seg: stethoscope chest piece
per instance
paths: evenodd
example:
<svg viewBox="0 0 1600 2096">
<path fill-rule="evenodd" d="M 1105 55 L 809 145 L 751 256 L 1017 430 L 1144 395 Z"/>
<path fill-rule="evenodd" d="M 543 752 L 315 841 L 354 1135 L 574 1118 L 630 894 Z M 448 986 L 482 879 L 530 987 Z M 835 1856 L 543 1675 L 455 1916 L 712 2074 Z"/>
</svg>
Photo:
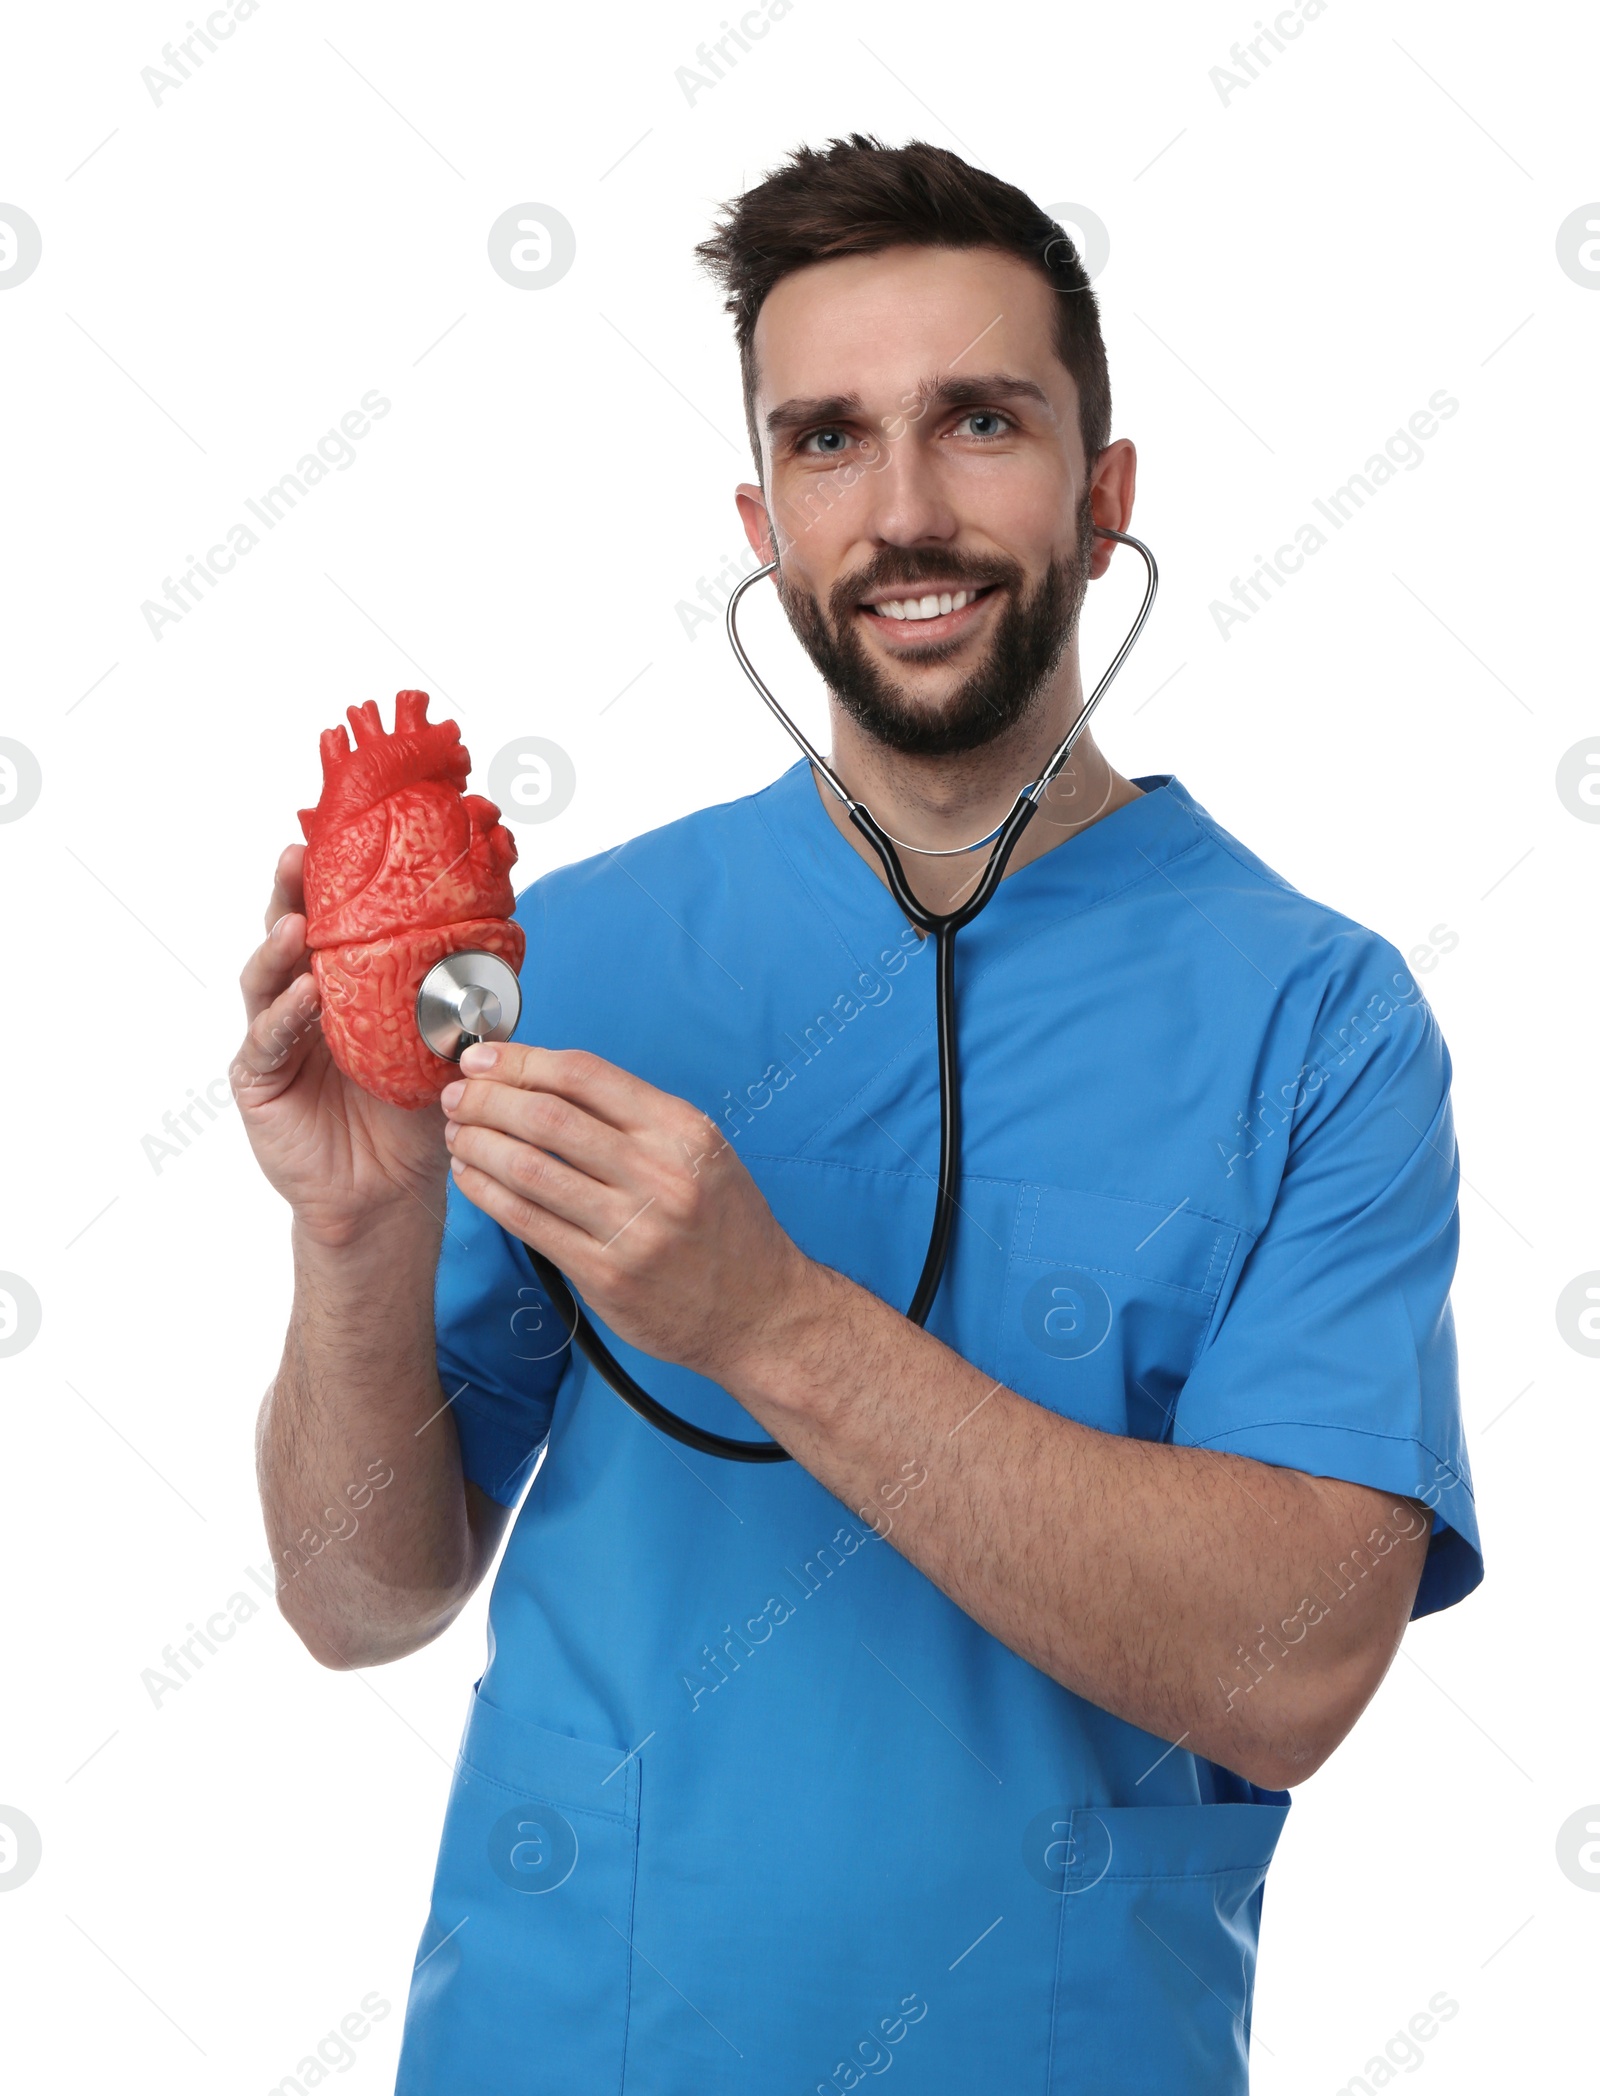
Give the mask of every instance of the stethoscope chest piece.
<svg viewBox="0 0 1600 2096">
<path fill-rule="evenodd" d="M 500 956 L 483 950 L 469 949 L 446 955 L 425 976 L 419 988 L 416 1003 L 416 1021 L 421 1038 L 436 1056 L 457 1063 L 465 1049 L 477 1042 L 507 1040 L 514 1031 L 520 1015 L 520 988 L 516 974 Z"/>
</svg>

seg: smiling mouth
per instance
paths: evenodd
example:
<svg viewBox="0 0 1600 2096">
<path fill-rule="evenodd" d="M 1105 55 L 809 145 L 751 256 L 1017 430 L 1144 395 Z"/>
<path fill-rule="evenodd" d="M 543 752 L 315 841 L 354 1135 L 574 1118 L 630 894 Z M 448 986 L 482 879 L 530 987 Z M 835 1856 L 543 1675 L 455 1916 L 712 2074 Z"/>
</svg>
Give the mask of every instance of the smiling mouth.
<svg viewBox="0 0 1600 2096">
<path fill-rule="evenodd" d="M 976 617 L 980 606 L 996 593 L 999 584 L 916 594 L 909 590 L 905 595 L 859 606 L 859 611 L 879 629 L 891 629 L 898 636 L 938 639 L 958 630 Z"/>
</svg>

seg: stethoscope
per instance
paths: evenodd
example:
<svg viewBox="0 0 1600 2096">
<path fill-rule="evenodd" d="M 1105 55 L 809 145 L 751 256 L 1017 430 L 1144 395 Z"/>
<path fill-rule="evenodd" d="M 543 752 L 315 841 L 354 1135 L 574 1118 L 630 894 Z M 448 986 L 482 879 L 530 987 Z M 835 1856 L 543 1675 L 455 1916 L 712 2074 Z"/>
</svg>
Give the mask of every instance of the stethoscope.
<svg viewBox="0 0 1600 2096">
<path fill-rule="evenodd" d="M 918 1327 L 926 1324 L 947 1262 L 959 1187 L 961 1131 L 955 993 L 955 939 L 994 895 L 1016 845 L 1147 623 L 1159 578 L 1149 547 L 1129 534 L 1096 525 L 1095 534 L 1130 546 L 1142 557 L 1148 575 L 1138 613 L 1094 691 L 1037 780 L 1021 791 L 1007 817 L 996 828 L 968 845 L 933 850 L 893 838 L 844 784 L 761 679 L 739 638 L 735 612 L 744 592 L 779 568 L 775 559 L 738 582 L 726 606 L 726 630 L 736 659 L 768 708 L 826 783 L 878 856 L 890 891 L 911 924 L 935 940 L 937 1040 L 940 1104 L 940 1151 L 933 1222 L 921 1274 L 905 1316 Z M 417 995 L 418 1030 L 433 1052 L 455 1062 L 473 1041 L 509 1039 L 521 1012 L 517 976 L 501 958 L 487 953 L 467 950 L 449 955 L 428 972 Z M 789 1460 L 788 1451 L 771 1439 L 749 1440 L 717 1434 L 683 1419 L 652 1398 L 618 1361 L 599 1336 L 556 1265 L 525 1244 L 533 1270 L 575 1345 L 618 1395 L 660 1432 L 703 1454 L 745 1462 Z M 992 842 L 993 849 L 969 900 L 947 913 L 929 910 L 911 893 L 897 847 L 924 857 L 957 857 Z"/>
</svg>

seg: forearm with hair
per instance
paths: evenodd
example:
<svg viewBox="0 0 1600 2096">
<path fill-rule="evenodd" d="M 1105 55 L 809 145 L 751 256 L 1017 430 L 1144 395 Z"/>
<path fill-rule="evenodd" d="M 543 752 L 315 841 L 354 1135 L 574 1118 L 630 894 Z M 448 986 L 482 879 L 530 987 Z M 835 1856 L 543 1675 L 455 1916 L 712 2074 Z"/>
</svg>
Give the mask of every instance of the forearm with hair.
<svg viewBox="0 0 1600 2096">
<path fill-rule="evenodd" d="M 330 1667 L 364 1666 L 403 1655 L 443 1630 L 470 1592 L 479 1571 L 454 1424 L 437 1372 L 432 1309 L 439 1230 L 424 1218 L 420 1227 L 408 1221 L 353 1245 L 330 1249 L 294 1231 L 295 1295 L 280 1368 L 264 1399 L 257 1427 L 257 1468 L 266 1528 L 277 1572 L 279 1607 L 316 1658 Z"/>
</svg>

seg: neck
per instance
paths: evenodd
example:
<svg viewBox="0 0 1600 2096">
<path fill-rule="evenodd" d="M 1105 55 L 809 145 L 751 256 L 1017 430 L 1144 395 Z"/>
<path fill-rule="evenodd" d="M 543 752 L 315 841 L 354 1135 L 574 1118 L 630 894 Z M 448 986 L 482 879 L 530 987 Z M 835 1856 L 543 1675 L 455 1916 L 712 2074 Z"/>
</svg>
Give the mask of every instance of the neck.
<svg viewBox="0 0 1600 2096">
<path fill-rule="evenodd" d="M 949 850 L 985 836 L 1005 820 L 1022 790 L 1038 778 L 1082 708 L 1082 691 L 1073 647 L 1045 703 L 992 742 L 972 751 L 936 756 L 912 755 L 891 749 L 870 735 L 831 699 L 832 767 L 853 799 L 864 804 L 890 835 L 933 850 Z M 1112 768 L 1085 728 L 1067 762 L 1048 787 L 1008 861 L 1006 876 L 1142 794 L 1142 790 Z M 939 912 L 959 906 L 982 876 L 990 847 L 946 859 L 900 850 L 908 884 L 920 903 Z M 882 879 L 879 857 L 825 782 L 817 779 L 818 792 L 840 832 Z"/>
</svg>

